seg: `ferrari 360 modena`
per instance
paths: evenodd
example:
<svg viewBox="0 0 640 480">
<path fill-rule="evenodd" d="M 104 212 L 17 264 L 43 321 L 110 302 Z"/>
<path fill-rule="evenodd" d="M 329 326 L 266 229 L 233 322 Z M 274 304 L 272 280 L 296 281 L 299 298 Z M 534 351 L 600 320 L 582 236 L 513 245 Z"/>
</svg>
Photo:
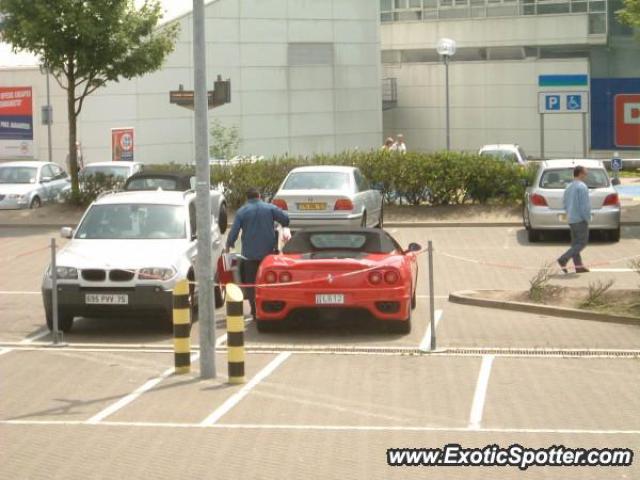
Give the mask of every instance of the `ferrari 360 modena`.
<svg viewBox="0 0 640 480">
<path fill-rule="evenodd" d="M 365 311 L 375 318 L 386 323 L 389 330 L 399 333 L 409 333 L 411 329 L 411 314 L 416 302 L 416 289 L 418 269 L 417 256 L 421 246 L 412 242 L 405 251 L 385 230 L 368 228 L 317 227 L 296 232 L 280 253 L 268 256 L 261 263 L 256 283 L 257 329 L 262 332 L 272 330 L 293 313 L 302 313 L 306 311 L 321 312 L 329 310 L 349 312 L 354 310 Z"/>
</svg>

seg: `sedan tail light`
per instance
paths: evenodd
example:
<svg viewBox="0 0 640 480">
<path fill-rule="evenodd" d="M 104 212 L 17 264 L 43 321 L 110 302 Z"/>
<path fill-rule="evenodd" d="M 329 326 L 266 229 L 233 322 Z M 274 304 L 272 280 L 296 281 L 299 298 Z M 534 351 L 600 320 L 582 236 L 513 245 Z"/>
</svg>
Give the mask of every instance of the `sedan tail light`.
<svg viewBox="0 0 640 480">
<path fill-rule="evenodd" d="M 282 210 L 288 210 L 288 206 L 286 201 L 283 199 L 277 198 L 273 200 L 272 203 L 274 205 Z"/>
<path fill-rule="evenodd" d="M 532 204 L 532 205 L 539 206 L 546 206 L 548 205 L 546 200 L 542 195 L 535 193 L 531 195 L 530 200 Z"/>
<path fill-rule="evenodd" d="M 334 210 L 350 211 L 353 210 L 354 206 L 351 200 L 349 199 L 338 199 L 335 203 Z"/>
<path fill-rule="evenodd" d="M 612 193 L 614 194 L 609 194 L 605 199 L 603 205 L 606 206 L 619 206 L 620 204 L 619 195 L 616 193 Z"/>
</svg>

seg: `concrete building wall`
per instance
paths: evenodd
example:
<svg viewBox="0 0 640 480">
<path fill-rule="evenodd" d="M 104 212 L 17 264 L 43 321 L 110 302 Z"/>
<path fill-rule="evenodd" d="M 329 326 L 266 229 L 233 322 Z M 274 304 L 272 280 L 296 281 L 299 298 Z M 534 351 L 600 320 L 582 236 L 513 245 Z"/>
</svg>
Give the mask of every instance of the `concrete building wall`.
<svg viewBox="0 0 640 480">
<path fill-rule="evenodd" d="M 217 74 L 232 81 L 232 103 L 209 111 L 209 120 L 219 119 L 225 126 L 238 126 L 242 140 L 239 153 L 256 155 L 331 153 L 354 148 L 367 149 L 379 146 L 382 135 L 379 4 L 368 0 L 215 0 L 206 5 L 208 84 L 212 86 Z M 115 127 L 135 127 L 136 159 L 146 163 L 193 162 L 193 111 L 169 104 L 169 92 L 182 84 L 187 91 L 193 88 L 192 16 L 188 14 L 176 20 L 181 28 L 175 50 L 160 70 L 137 79 L 110 84 L 87 99 L 78 124 L 78 135 L 86 162 L 111 159 L 110 130 Z M 34 90 L 35 147 L 41 160 L 46 158 L 46 127 L 39 125 L 39 106 L 44 104 L 44 77 L 35 69 L 0 70 L 0 85 L 32 85 Z M 66 109 L 63 91 L 52 82 L 54 114 L 54 155 L 61 164 L 66 157 Z M 330 51 L 330 58 L 313 58 L 316 51 Z M 303 52 L 310 47 L 310 56 L 295 55 L 295 48 Z"/>
</svg>

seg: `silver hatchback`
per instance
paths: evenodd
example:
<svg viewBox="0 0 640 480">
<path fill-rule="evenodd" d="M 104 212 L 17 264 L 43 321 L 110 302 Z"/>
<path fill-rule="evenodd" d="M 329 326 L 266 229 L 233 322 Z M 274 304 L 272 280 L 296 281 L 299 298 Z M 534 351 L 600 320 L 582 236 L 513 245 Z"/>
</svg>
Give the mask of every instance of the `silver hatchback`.
<svg viewBox="0 0 640 480">
<path fill-rule="evenodd" d="M 569 230 L 566 213 L 563 204 L 564 189 L 573 181 L 573 168 L 578 165 L 584 166 L 588 171 L 586 183 L 589 188 L 589 194 L 592 214 L 589 226 L 591 230 L 602 230 L 607 232 L 609 239 L 617 242 L 620 238 L 620 216 L 621 212 L 619 196 L 612 184 L 603 163 L 597 160 L 550 160 L 542 163 L 532 184 L 527 187 L 523 204 L 523 223 L 528 232 L 528 237 L 530 242 L 540 241 L 542 232 L 546 230 Z"/>
</svg>

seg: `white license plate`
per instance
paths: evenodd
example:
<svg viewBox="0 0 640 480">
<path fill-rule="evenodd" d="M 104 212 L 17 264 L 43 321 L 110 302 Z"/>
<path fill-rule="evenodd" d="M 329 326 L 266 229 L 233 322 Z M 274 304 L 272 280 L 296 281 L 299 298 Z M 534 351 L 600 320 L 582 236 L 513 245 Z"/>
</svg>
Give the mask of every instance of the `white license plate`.
<svg viewBox="0 0 640 480">
<path fill-rule="evenodd" d="M 128 305 L 128 294 L 85 294 L 85 303 L 89 305 Z"/>
<path fill-rule="evenodd" d="M 316 294 L 316 305 L 329 305 L 344 304 L 344 294 Z"/>
</svg>

